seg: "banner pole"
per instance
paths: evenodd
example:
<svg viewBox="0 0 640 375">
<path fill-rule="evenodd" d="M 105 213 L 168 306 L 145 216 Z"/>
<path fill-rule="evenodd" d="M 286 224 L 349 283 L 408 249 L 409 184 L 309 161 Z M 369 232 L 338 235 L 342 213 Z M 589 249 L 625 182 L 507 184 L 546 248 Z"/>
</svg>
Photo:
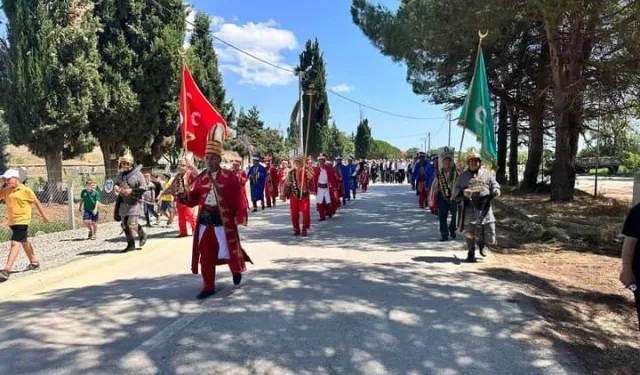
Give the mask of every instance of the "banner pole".
<svg viewBox="0 0 640 375">
<path fill-rule="evenodd" d="M 479 40 L 473 72 L 472 79 L 470 83 L 469 90 L 465 104 L 464 115 L 461 119 L 458 119 L 458 124 L 463 126 L 463 131 L 461 139 L 460 147 L 458 153 L 458 168 L 461 168 L 462 164 L 462 151 L 463 143 L 466 131 L 466 122 L 472 94 L 473 87 L 475 79 L 475 74 L 479 59 L 481 51 L 481 47 L 482 41 L 488 34 L 488 30 L 484 33 L 478 31 Z"/>
</svg>

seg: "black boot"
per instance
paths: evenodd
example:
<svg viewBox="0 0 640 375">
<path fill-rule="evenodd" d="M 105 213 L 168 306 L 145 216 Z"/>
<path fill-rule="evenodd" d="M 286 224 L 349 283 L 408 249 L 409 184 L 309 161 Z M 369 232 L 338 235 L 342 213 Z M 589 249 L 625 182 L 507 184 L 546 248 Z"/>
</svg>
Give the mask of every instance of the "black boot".
<svg viewBox="0 0 640 375">
<path fill-rule="evenodd" d="M 475 253 L 475 243 L 472 243 L 468 244 L 468 253 L 466 261 L 471 263 L 476 262 Z"/>
<path fill-rule="evenodd" d="M 456 238 L 456 232 L 455 230 L 451 230 L 449 234 L 450 234 L 451 239 L 455 240 Z"/>
<path fill-rule="evenodd" d="M 449 241 L 449 239 L 447 235 L 448 234 L 442 234 L 441 237 L 440 242 L 445 242 Z"/>
<path fill-rule="evenodd" d="M 233 281 L 234 285 L 239 285 L 241 282 L 242 278 L 242 274 L 234 274 L 233 277 Z"/>
<path fill-rule="evenodd" d="M 486 257 L 486 247 L 484 241 L 478 241 L 478 246 L 480 254 L 482 257 Z"/>
<path fill-rule="evenodd" d="M 215 291 L 211 290 L 212 291 L 202 291 L 197 295 L 197 299 L 204 299 L 209 297 L 215 294 Z"/>
<path fill-rule="evenodd" d="M 128 234 L 127 233 L 126 239 L 127 237 L 127 246 L 125 249 L 121 250 L 121 253 L 124 253 L 135 250 L 135 241 L 132 235 Z"/>
<path fill-rule="evenodd" d="M 140 225 L 138 229 L 139 241 L 139 247 L 141 248 L 146 244 L 148 237 L 148 236 L 141 226 Z"/>
</svg>

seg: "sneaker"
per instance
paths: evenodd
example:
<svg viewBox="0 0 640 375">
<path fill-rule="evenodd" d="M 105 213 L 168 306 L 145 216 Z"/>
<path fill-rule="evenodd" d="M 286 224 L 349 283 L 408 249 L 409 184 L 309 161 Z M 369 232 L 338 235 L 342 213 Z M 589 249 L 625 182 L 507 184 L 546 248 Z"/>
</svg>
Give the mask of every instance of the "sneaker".
<svg viewBox="0 0 640 375">
<path fill-rule="evenodd" d="M 10 276 L 10 273 L 8 271 L 4 270 L 0 270 L 0 283 L 4 282 L 8 280 Z"/>
<path fill-rule="evenodd" d="M 87 239 L 91 239 L 93 235 L 92 231 L 90 230 L 88 234 L 88 235 Z"/>
<path fill-rule="evenodd" d="M 40 269 L 40 264 L 39 262 L 37 263 L 30 263 L 27 267 L 25 271 L 34 271 Z"/>
</svg>

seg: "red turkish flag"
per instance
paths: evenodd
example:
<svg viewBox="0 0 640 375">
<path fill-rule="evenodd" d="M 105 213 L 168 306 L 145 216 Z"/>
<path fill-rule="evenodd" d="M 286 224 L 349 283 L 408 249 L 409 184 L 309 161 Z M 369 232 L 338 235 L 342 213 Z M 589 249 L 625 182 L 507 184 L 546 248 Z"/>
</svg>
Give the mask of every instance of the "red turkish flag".
<svg viewBox="0 0 640 375">
<path fill-rule="evenodd" d="M 183 145 L 187 151 L 191 151 L 195 156 L 203 159 L 205 155 L 205 151 L 209 133 L 216 124 L 223 126 L 225 129 L 225 137 L 229 136 L 229 129 L 224 119 L 208 101 L 198 88 L 186 64 L 183 66 L 182 83 L 180 93 L 180 129 L 183 141 Z"/>
</svg>

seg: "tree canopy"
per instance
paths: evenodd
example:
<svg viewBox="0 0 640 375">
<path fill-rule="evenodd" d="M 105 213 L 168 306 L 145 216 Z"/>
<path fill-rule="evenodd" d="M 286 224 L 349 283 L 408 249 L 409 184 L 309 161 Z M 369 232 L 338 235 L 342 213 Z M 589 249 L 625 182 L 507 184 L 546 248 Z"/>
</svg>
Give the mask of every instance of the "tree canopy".
<svg viewBox="0 0 640 375">
<path fill-rule="evenodd" d="M 99 23 L 93 13 L 93 1 L 79 0 L 67 2 L 51 2 L 39 0 L 2 0 L 3 8 L 8 20 L 7 30 L 9 49 L 5 98 L 4 102 L 5 118 L 9 126 L 10 137 L 14 144 L 27 145 L 31 152 L 45 159 L 49 176 L 49 182 L 54 186 L 62 180 L 62 158 L 75 156 L 87 151 L 93 145 L 88 137 L 89 113 L 93 104 L 94 94 L 99 84 L 97 38 Z"/>
<path fill-rule="evenodd" d="M 371 135 L 371 131 L 368 119 L 364 118 L 357 127 L 355 139 L 355 156 L 357 159 L 370 157 L 370 155 L 373 149 L 373 139 Z"/>
<path fill-rule="evenodd" d="M 303 82 L 303 89 L 305 93 L 303 99 L 303 137 L 305 144 L 307 141 L 307 124 L 310 124 L 308 145 L 305 145 L 306 150 L 309 155 L 314 155 L 327 150 L 330 129 L 329 124 L 330 111 L 326 89 L 326 73 L 323 53 L 321 52 L 318 40 L 312 41 L 308 40 L 303 51 L 299 57 L 299 64 L 295 71 L 300 72 L 304 72 L 310 67 L 305 75 L 306 79 Z M 290 134 L 297 133 L 290 127 Z M 313 99 L 310 95 L 306 95 L 306 93 L 313 93 Z M 311 104 L 311 109 L 309 112 L 309 104 Z"/>
<path fill-rule="evenodd" d="M 607 113 L 626 113 L 636 108 L 640 76 L 634 73 L 640 61 L 639 35 L 635 31 L 640 21 L 640 7 L 614 0 L 577 2 L 521 0 L 517 1 L 493 0 L 477 3 L 460 0 L 402 1 L 396 11 L 361 0 L 353 0 L 351 12 L 354 22 L 380 51 L 395 61 L 403 62 L 407 68 L 407 81 L 412 85 L 414 92 L 437 104 L 443 104 L 452 109 L 460 105 L 470 81 L 478 42 L 478 29 L 487 30 L 489 35 L 483 42 L 490 91 L 501 103 L 499 111 L 507 111 L 498 122 L 498 144 L 503 150 L 510 142 L 515 150 L 521 141 L 530 148 L 523 184 L 533 186 L 536 182 L 543 153 L 544 135 L 555 138 L 556 161 L 552 178 L 551 198 L 558 201 L 574 199 L 575 161 L 579 135 L 589 128 L 587 119 Z M 498 159 L 506 158 L 507 152 L 501 152 Z M 514 136 L 507 141 L 508 131 Z M 498 161 L 504 172 L 504 162 Z"/>
</svg>

